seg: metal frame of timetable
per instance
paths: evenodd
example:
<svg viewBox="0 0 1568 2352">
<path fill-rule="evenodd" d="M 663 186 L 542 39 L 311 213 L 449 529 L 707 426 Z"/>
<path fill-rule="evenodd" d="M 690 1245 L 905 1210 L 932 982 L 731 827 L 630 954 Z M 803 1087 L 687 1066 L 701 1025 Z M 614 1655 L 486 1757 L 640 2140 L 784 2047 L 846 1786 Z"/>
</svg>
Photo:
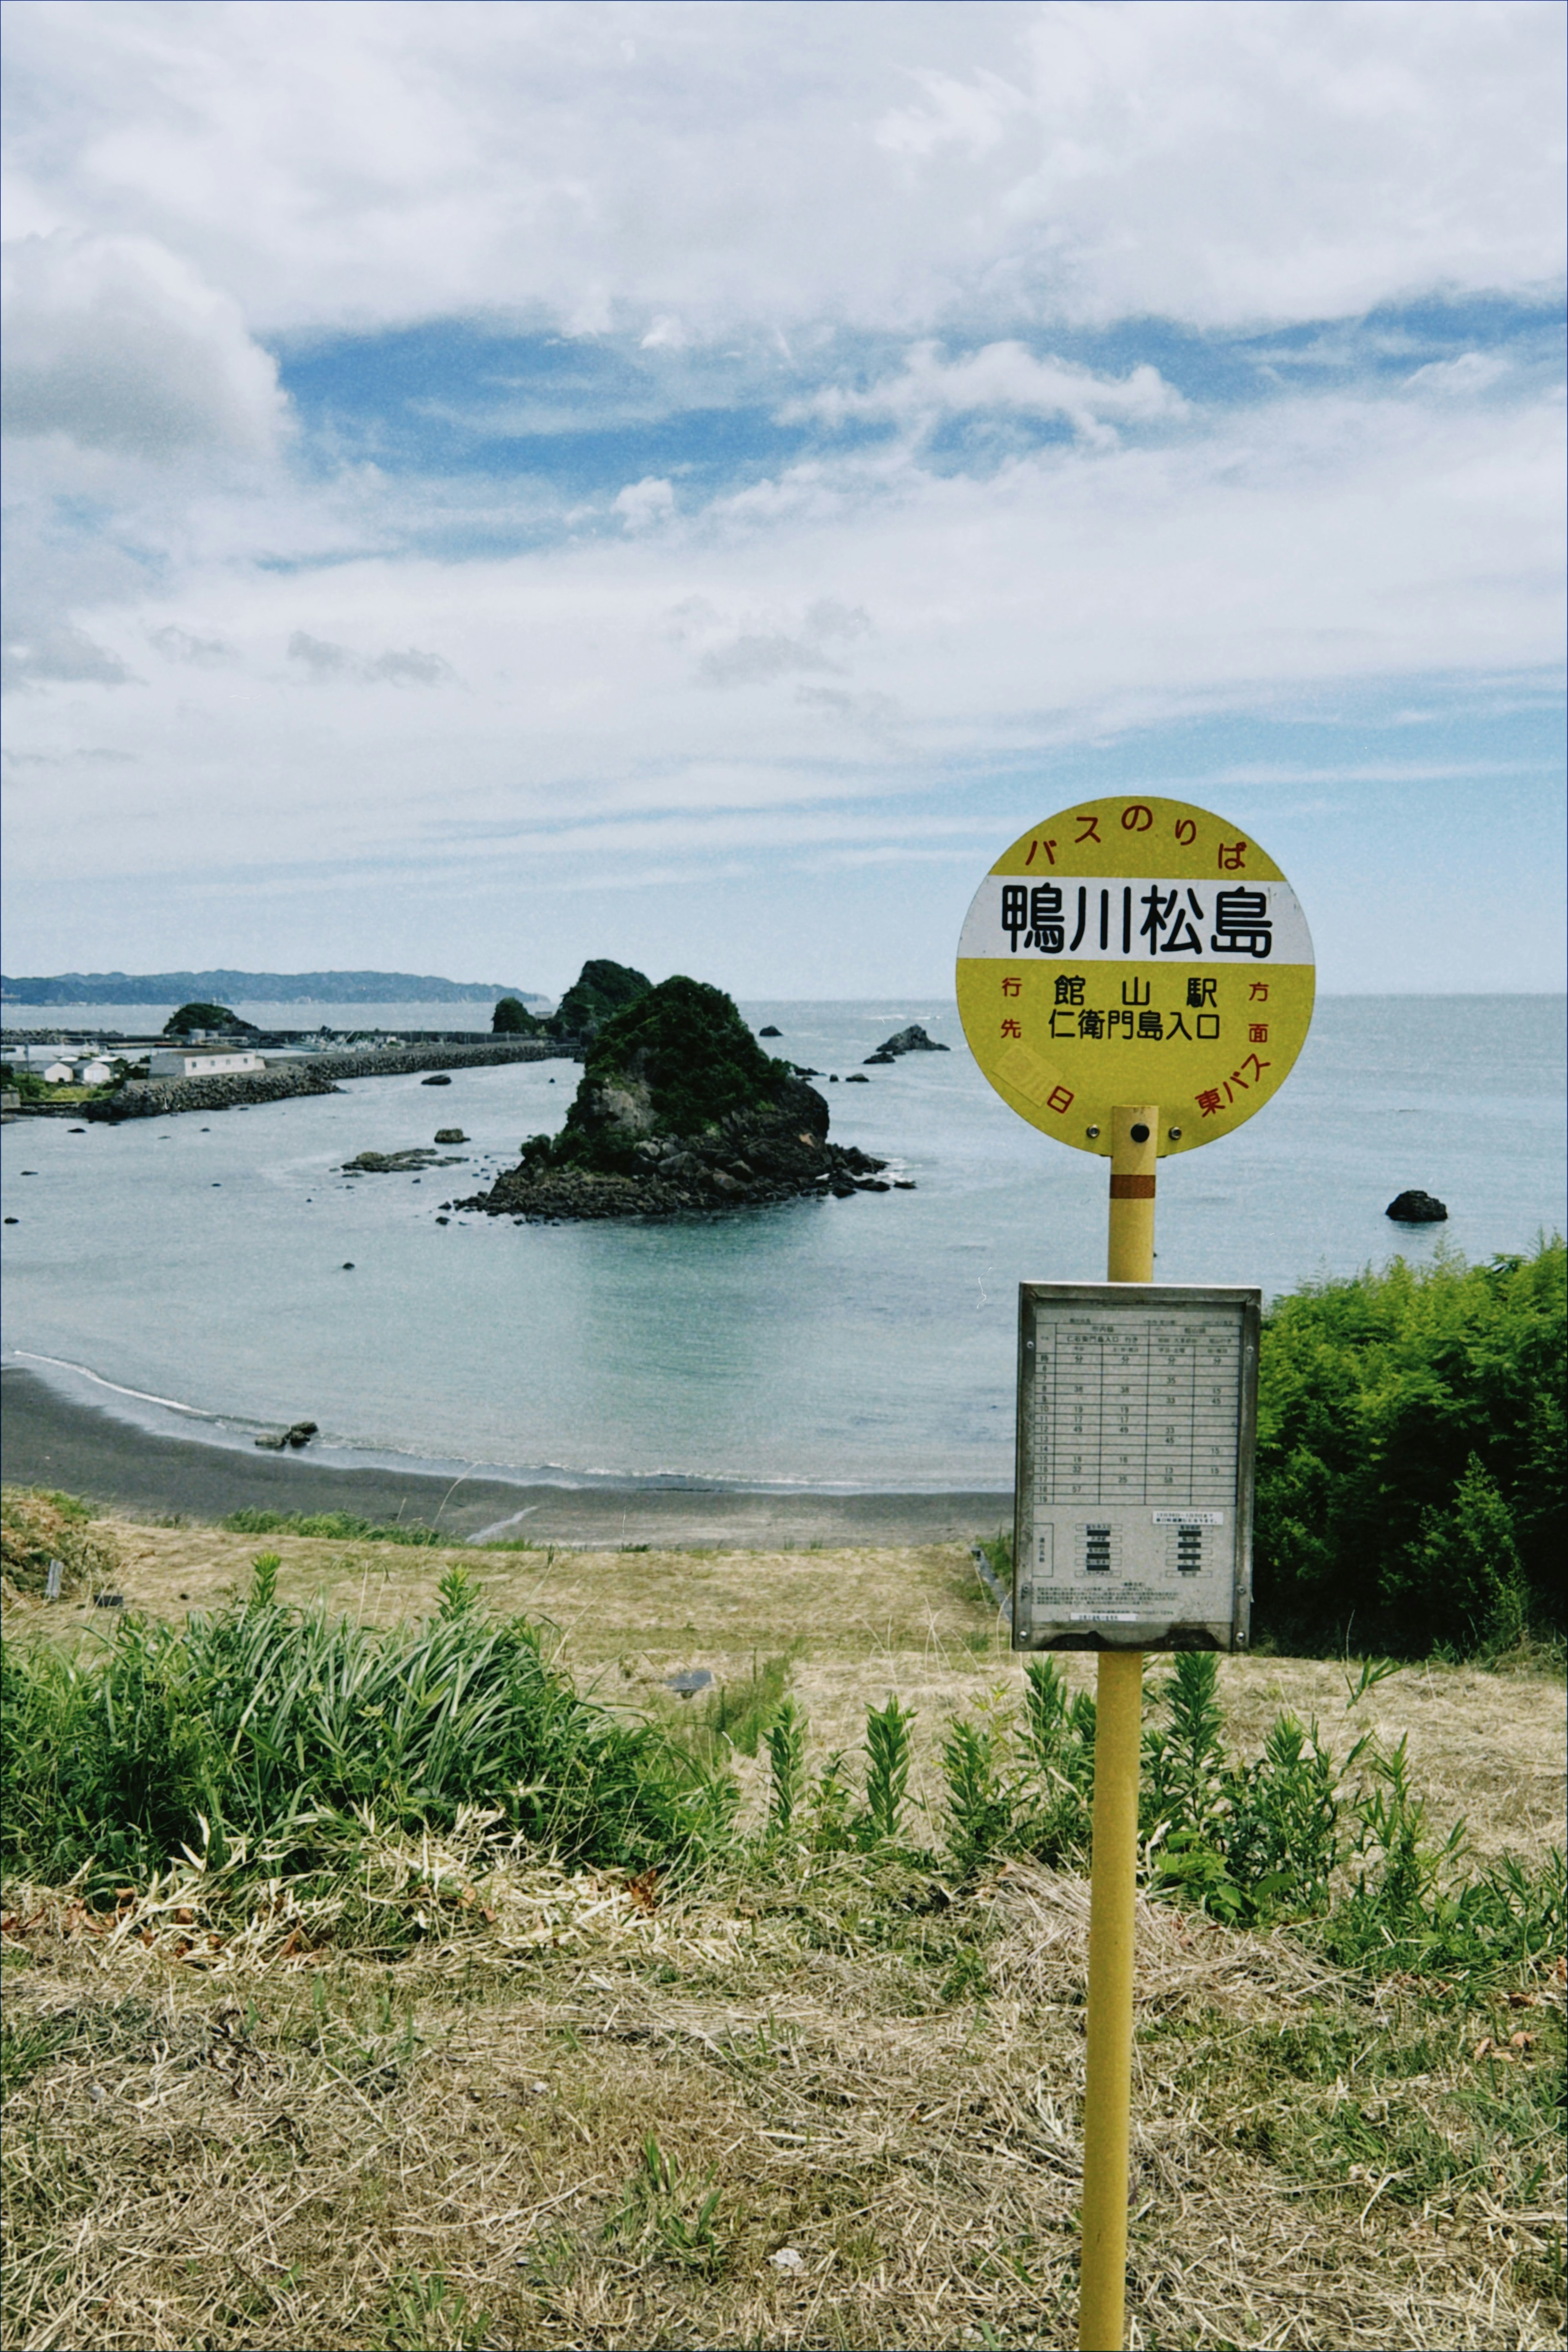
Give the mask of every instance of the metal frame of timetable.
<svg viewBox="0 0 1568 2352">
<path fill-rule="evenodd" d="M 1243 1648 L 1248 1640 L 1260 1293 L 1253 1288 L 1115 1284 L 1021 1284 L 1012 1647 L 1017 1650 Z"/>
</svg>

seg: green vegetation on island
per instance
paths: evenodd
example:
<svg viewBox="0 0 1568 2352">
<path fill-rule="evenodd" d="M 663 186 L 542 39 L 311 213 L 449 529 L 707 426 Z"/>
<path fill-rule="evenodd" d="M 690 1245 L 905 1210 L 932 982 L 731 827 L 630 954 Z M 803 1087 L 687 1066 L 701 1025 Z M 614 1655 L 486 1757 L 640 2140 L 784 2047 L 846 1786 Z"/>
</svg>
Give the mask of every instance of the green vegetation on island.
<svg viewBox="0 0 1568 2352">
<path fill-rule="evenodd" d="M 788 1065 L 766 1055 L 728 994 L 715 987 L 679 975 L 642 991 L 595 1034 L 586 1050 L 582 1084 L 550 1152 L 552 1163 L 626 1174 L 637 1168 L 637 1144 L 663 1136 L 690 1139 L 715 1129 L 724 1119 L 773 1108 L 786 1089 L 798 1086 Z"/>
<path fill-rule="evenodd" d="M 496 1004 L 492 1016 L 492 1034 L 499 1035 L 513 1034 L 530 1036 L 539 1034 L 542 1025 L 525 1007 L 517 997 L 509 995 L 501 998 Z"/>
<path fill-rule="evenodd" d="M 229 1007 L 218 1003 L 193 1001 L 179 1007 L 164 1024 L 163 1034 L 173 1039 L 188 1038 L 199 1031 L 213 1035 L 255 1035 L 259 1034 L 254 1025 L 243 1020 Z"/>
<path fill-rule="evenodd" d="M 545 1025 L 552 1035 L 566 1040 L 593 1035 L 616 1014 L 648 992 L 652 985 L 645 974 L 606 958 L 586 961 L 576 981 L 567 991 Z"/>
</svg>

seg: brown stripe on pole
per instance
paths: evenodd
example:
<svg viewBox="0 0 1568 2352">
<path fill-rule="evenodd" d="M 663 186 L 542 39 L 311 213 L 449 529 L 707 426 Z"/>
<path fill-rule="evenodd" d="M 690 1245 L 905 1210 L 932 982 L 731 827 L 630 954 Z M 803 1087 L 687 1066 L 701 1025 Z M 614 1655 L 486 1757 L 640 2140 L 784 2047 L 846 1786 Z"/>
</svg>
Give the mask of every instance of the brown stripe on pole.
<svg viewBox="0 0 1568 2352">
<path fill-rule="evenodd" d="M 1156 1193 L 1156 1178 L 1152 1175 L 1113 1173 L 1110 1181 L 1110 1199 L 1114 1200 L 1153 1200 Z"/>
</svg>

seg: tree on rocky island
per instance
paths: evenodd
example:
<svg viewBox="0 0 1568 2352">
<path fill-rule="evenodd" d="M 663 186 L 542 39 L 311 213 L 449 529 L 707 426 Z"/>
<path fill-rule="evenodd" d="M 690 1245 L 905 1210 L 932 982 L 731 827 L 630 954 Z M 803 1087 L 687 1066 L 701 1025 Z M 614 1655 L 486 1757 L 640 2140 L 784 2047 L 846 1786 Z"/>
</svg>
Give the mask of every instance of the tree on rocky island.
<svg viewBox="0 0 1568 2352">
<path fill-rule="evenodd" d="M 501 997 L 495 1007 L 492 1017 L 492 1034 L 531 1036 L 538 1034 L 541 1024 L 515 996 Z"/>
<path fill-rule="evenodd" d="M 218 1003 L 194 1002 L 181 1006 L 168 1019 L 162 1034 L 172 1038 L 188 1037 L 197 1031 L 234 1034 L 258 1034 L 255 1025 L 244 1021 L 229 1008 Z"/>
<path fill-rule="evenodd" d="M 605 958 L 586 961 L 577 981 L 569 988 L 546 1026 L 556 1038 L 592 1036 L 620 1012 L 647 994 L 652 985 L 646 974 Z"/>
</svg>

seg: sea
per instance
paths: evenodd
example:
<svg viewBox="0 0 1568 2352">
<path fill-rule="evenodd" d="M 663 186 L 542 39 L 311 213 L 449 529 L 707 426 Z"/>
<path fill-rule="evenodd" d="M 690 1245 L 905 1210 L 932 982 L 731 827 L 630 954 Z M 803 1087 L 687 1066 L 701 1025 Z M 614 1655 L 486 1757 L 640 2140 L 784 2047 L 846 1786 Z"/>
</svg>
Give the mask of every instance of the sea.
<svg viewBox="0 0 1568 2352">
<path fill-rule="evenodd" d="M 580 1074 L 568 1061 L 454 1071 L 445 1089 L 409 1077 L 353 1080 L 336 1096 L 107 1126 L 23 1119 L 3 1129 L 5 1359 L 146 1428 L 248 1450 L 257 1433 L 308 1417 L 321 1425 L 311 1459 L 587 1486 L 702 1482 L 790 1491 L 1008 1489 L 1012 1481 L 1017 1284 L 1104 1276 L 1106 1166 L 1029 1129 L 991 1091 L 966 1048 L 952 1001 L 746 1003 L 751 1024 L 781 1031 L 770 1050 L 821 1071 L 835 1138 L 881 1157 L 916 1189 L 675 1220 L 530 1226 L 450 1207 L 515 1161 L 521 1139 L 560 1126 Z M 1233 1135 L 1161 1164 L 1156 1271 L 1163 1281 L 1258 1285 L 1268 1297 L 1390 1262 L 1527 1252 L 1564 1223 L 1564 1000 L 1523 996 L 1321 998 L 1307 1046 L 1280 1094 Z M 237 1007 L 261 1026 L 454 1029 L 484 1007 Z M 342 1176 L 353 1154 L 428 1144 L 447 1125 L 464 1129 L 458 1164 L 410 1175 Z M 912 1021 L 947 1046 L 847 1080 L 885 1037 Z M 1384 1213 L 1406 1187 L 1435 1192 L 1450 1211 L 1443 1225 L 1395 1227 Z M 72 1020 L 147 1033 L 162 1012 L 81 1006 Z M 58 1025 L 60 1013 L 16 1009 L 10 1025 Z"/>
</svg>

